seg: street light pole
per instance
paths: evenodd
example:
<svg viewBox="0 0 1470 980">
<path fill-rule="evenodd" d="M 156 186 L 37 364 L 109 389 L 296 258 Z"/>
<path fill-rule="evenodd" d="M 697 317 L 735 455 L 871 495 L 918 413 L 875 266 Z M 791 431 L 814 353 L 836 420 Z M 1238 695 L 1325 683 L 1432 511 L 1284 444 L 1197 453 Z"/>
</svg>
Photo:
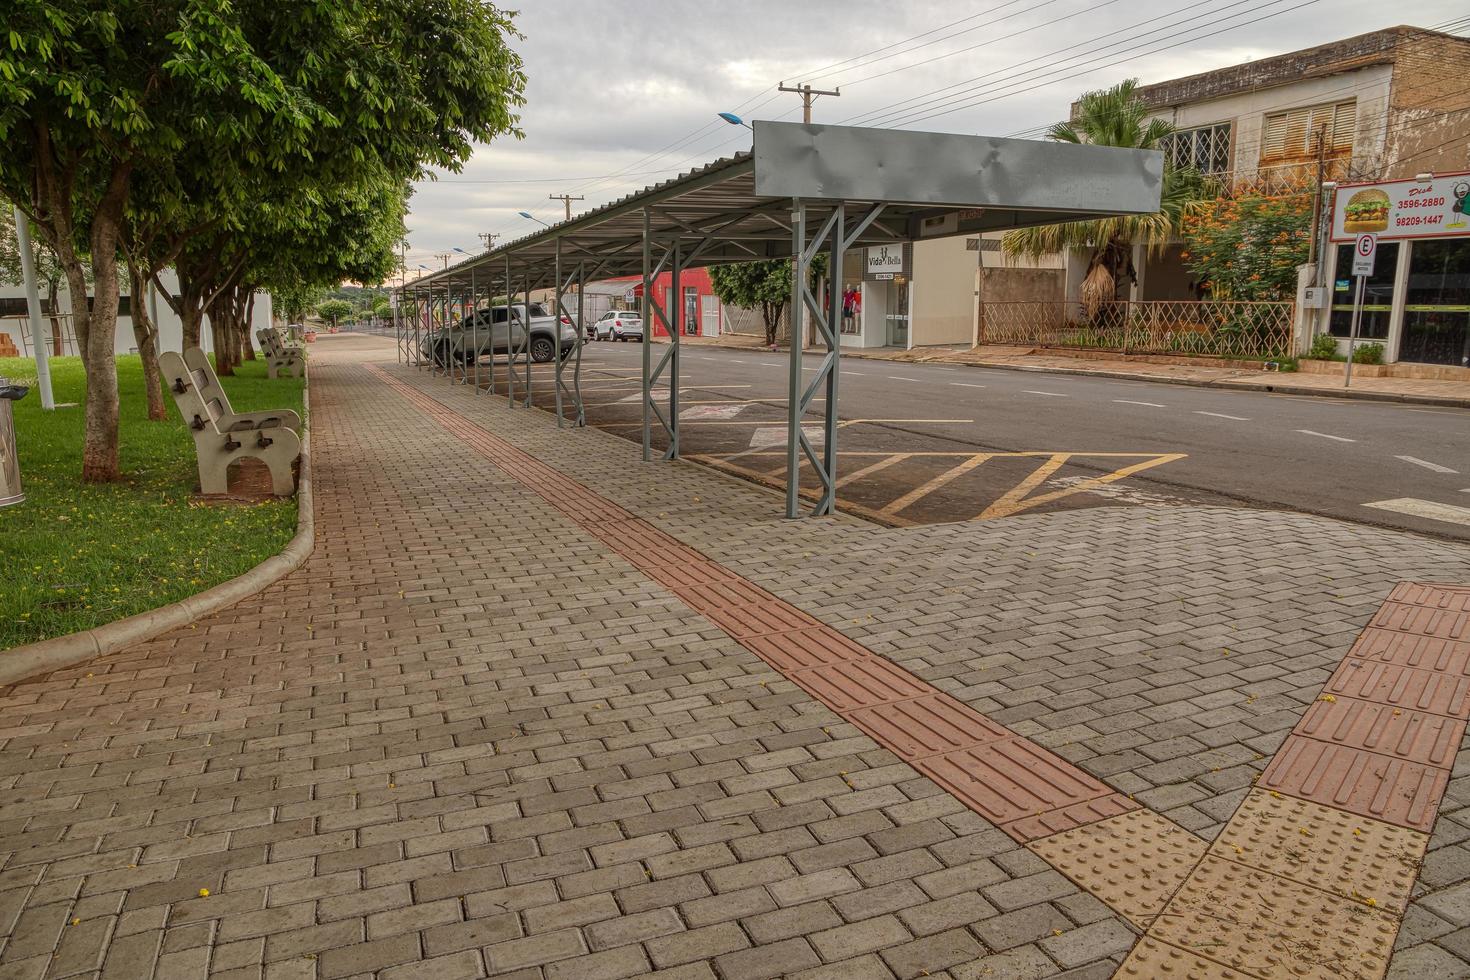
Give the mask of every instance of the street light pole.
<svg viewBox="0 0 1470 980">
<path fill-rule="evenodd" d="M 55 404 L 48 359 L 40 312 L 40 302 L 36 279 L 35 263 L 29 231 L 28 219 L 19 208 L 13 208 L 13 212 L 22 267 L 28 314 L 37 369 L 38 382 L 43 410 L 54 410 Z"/>
</svg>

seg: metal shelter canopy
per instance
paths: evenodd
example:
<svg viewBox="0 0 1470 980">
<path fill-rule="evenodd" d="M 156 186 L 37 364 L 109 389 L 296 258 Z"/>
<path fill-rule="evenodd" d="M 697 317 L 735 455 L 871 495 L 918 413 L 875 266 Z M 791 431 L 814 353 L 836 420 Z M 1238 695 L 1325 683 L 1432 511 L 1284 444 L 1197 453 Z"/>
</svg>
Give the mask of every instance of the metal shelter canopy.
<svg viewBox="0 0 1470 980">
<path fill-rule="evenodd" d="M 809 316 L 824 360 L 811 378 L 803 378 L 801 343 L 792 343 L 789 379 L 787 517 L 798 517 L 800 469 L 804 456 L 821 483 L 813 516 L 835 508 L 839 336 L 831 311 L 841 309 L 841 274 L 827 277 L 827 297 L 817 296 L 810 270 L 819 253 L 829 254 L 829 269 L 839 270 L 847 248 L 1158 211 L 1163 171 L 1162 153 L 1050 142 L 757 120 L 752 150 L 716 161 L 417 280 L 400 289 L 399 347 L 408 361 L 454 378 L 469 383 L 469 361 L 422 340 L 420 332 L 498 296 L 523 296 L 528 319 L 530 290 L 555 286 L 555 312 L 569 314 L 567 298 L 579 300 L 582 285 L 597 279 L 642 274 L 645 323 L 662 322 L 671 340 L 655 361 L 653 343 L 643 344 L 643 452 L 651 459 L 654 421 L 666 436 L 665 459 L 679 458 L 679 332 L 676 317 L 651 302 L 651 281 L 665 270 L 672 272 L 672 295 L 680 296 L 680 274 L 690 267 L 768 259 L 793 259 L 795 267 L 788 335 L 800 340 Z M 527 342 L 511 348 L 506 380 L 511 405 L 517 402 L 516 383 L 524 383 L 524 404 L 529 405 L 531 378 Z M 563 394 L 571 399 L 576 424 L 585 424 L 577 381 L 567 389 L 558 337 L 555 368 L 558 423 L 564 422 Z M 818 455 L 800 421 L 821 395 L 825 440 Z M 580 379 L 580 341 L 576 349 L 574 379 Z M 488 387 L 497 391 L 493 356 Z M 472 383 L 481 388 L 476 356 Z"/>
</svg>

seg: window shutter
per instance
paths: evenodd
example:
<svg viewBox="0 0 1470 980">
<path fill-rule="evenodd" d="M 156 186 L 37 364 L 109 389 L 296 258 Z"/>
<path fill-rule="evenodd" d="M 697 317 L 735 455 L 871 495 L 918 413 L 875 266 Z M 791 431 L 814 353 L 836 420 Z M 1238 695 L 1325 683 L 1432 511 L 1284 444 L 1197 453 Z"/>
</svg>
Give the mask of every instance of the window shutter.
<svg viewBox="0 0 1470 980">
<path fill-rule="evenodd" d="M 1286 152 L 1286 145 L 1289 113 L 1282 113 L 1267 117 L 1263 133 L 1261 157 L 1264 160 L 1276 159 L 1284 156 Z"/>
<path fill-rule="evenodd" d="M 1335 108 L 1328 147 L 1329 152 L 1341 150 L 1351 151 L 1353 145 L 1356 120 L 1356 107 L 1355 100 L 1338 104 Z"/>
</svg>

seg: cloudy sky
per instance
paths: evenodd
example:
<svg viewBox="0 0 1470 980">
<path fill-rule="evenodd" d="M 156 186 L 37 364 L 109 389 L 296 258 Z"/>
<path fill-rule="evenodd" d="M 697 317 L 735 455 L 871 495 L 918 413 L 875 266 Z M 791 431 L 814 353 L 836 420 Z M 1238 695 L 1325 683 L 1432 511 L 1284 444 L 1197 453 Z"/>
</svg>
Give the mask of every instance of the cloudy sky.
<svg viewBox="0 0 1470 980">
<path fill-rule="evenodd" d="M 408 269 L 441 267 L 440 252 L 483 250 L 482 232 L 514 239 L 535 228 L 518 210 L 552 223 L 563 216 L 563 205 L 548 194 L 582 195 L 573 212 L 592 207 L 749 145 L 749 131 L 722 123 L 713 114 L 728 109 L 748 119 L 799 119 L 799 97 L 775 91 L 781 80 L 843 90 L 840 97 L 817 100 L 814 121 L 993 135 L 1037 135 L 1046 124 L 1063 117 L 1077 94 L 1131 77 L 1154 83 L 1393 25 L 1406 16 L 1398 5 L 1369 0 L 769 0 L 531 0 L 515 19 L 524 38 L 516 41 L 529 79 L 522 123 L 525 136 L 479 147 L 462 172 L 419 183 L 410 205 Z M 1412 7 L 1415 26 L 1436 27 L 1464 14 L 1463 0 L 1421 0 Z"/>
</svg>

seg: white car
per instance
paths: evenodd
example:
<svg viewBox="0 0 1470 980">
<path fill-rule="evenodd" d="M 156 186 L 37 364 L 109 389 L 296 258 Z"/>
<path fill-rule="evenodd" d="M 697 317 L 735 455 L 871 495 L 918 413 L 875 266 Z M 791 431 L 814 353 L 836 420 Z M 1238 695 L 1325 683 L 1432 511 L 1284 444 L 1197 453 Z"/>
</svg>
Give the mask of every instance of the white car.
<svg viewBox="0 0 1470 980">
<path fill-rule="evenodd" d="M 610 310 L 598 319 L 593 326 L 593 336 L 598 340 L 613 340 L 622 341 L 633 340 L 641 342 L 644 338 L 643 322 L 639 313 L 620 310 Z"/>
</svg>

